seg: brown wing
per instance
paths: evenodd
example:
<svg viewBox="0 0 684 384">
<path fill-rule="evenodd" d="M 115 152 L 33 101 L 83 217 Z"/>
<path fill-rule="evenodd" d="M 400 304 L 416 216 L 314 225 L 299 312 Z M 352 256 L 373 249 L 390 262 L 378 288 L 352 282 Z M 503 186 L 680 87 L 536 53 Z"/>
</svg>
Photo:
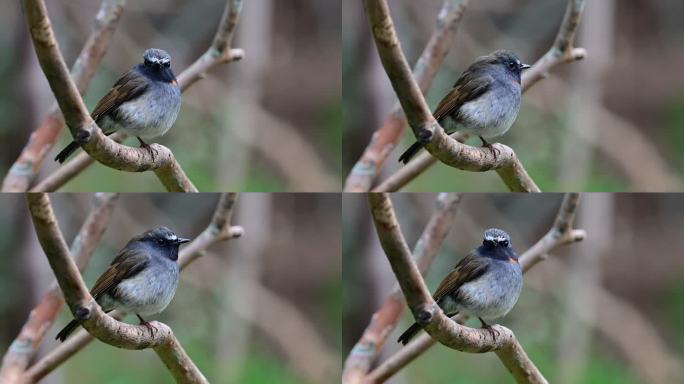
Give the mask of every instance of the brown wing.
<svg viewBox="0 0 684 384">
<path fill-rule="evenodd" d="M 144 77 L 133 70 L 132 69 L 116 82 L 112 88 L 97 104 L 92 112 L 91 117 L 96 121 L 100 118 L 112 112 L 123 103 L 134 99 L 138 97 L 147 89 L 148 85 Z"/>
<path fill-rule="evenodd" d="M 462 74 L 452 89 L 440 102 L 435 110 L 433 116 L 438 121 L 455 112 L 467 101 L 475 99 L 487 91 L 493 81 L 492 76 L 482 73 L 478 66 L 475 68 L 471 67 Z"/>
<path fill-rule="evenodd" d="M 485 273 L 488 268 L 488 264 L 472 252 L 461 260 L 440 284 L 435 292 L 433 296 L 434 300 L 438 302 L 447 295 L 454 292 L 462 285 L 467 282 L 475 280 Z"/>
<path fill-rule="evenodd" d="M 123 249 L 117 256 L 109 267 L 98 279 L 95 283 L 91 291 L 91 295 L 97 300 L 103 294 L 108 292 L 119 284 L 123 280 L 134 276 L 144 269 L 147 265 L 149 261 L 149 255 L 145 251 L 138 249 Z"/>
</svg>

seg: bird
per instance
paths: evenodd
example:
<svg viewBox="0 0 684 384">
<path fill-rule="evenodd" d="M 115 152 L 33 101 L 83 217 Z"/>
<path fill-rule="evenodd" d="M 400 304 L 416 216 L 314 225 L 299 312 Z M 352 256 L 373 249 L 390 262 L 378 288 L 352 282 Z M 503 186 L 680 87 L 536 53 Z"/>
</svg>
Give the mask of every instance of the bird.
<svg viewBox="0 0 684 384">
<path fill-rule="evenodd" d="M 155 48 L 145 50 L 143 57 L 143 63 L 137 64 L 120 78 L 109 91 L 96 105 L 91 116 L 106 135 L 119 131 L 137 137 L 141 147 L 149 147 L 145 141 L 158 137 L 166 133 L 176 121 L 181 105 L 181 91 L 171 66 L 171 56 L 163 50 Z M 80 145 L 77 141 L 73 141 L 55 156 L 55 161 L 63 163 Z"/>
<path fill-rule="evenodd" d="M 158 227 L 134 237 L 121 249 L 105 272 L 97 279 L 90 293 L 106 313 L 116 309 L 120 309 L 137 315 L 141 325 L 150 325 L 141 317 L 158 313 L 165 309 L 174 296 L 178 281 L 179 274 L 178 255 L 180 245 L 189 242 L 190 239 L 179 237 L 166 227 Z M 56 335 L 57 339 L 63 342 L 80 324 L 75 318 Z"/>
<path fill-rule="evenodd" d="M 491 228 L 484 231 L 482 244 L 458 262 L 452 271 L 442 280 L 434 294 L 433 298 L 448 317 L 461 313 L 479 318 L 483 328 L 493 330 L 487 322 L 504 316 L 514 307 L 522 290 L 523 282 L 522 270 L 518 261 L 518 256 L 511 244 L 510 237 L 505 231 L 495 228 Z M 414 323 L 398 338 L 398 342 L 406 345 L 422 328 L 419 324 Z"/>
<path fill-rule="evenodd" d="M 532 66 L 522 63 L 516 54 L 507 50 L 498 50 L 486 56 L 480 57 L 463 72 L 450 91 L 439 103 L 433 115 L 436 120 L 444 129 L 447 134 L 459 131 L 479 137 L 484 147 L 492 147 L 486 140 L 503 135 L 508 131 L 516 119 L 519 110 L 521 98 L 521 74 L 523 70 Z M 425 143 L 417 142 L 412 145 L 399 157 L 399 161 L 405 164 L 423 147 Z"/>
</svg>

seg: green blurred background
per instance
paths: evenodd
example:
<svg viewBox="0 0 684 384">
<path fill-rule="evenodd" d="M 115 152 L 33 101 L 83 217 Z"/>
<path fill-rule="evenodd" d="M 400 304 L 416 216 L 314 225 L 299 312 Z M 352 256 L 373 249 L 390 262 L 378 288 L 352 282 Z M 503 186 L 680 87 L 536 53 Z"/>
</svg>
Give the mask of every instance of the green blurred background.
<svg viewBox="0 0 684 384">
<path fill-rule="evenodd" d="M 559 247 L 552 254 L 525 274 L 525 285 L 518 303 L 508 315 L 496 322 L 512 329 L 530 357 L 549 381 L 555 383 L 673 383 L 684 381 L 684 332 L 681 327 L 684 316 L 684 259 L 678 245 L 684 230 L 684 196 L 673 194 L 591 194 L 582 195 L 574 228 L 586 229 L 587 237 L 582 242 Z M 521 194 L 464 194 L 453 224 L 426 278 L 426 282 L 431 292 L 461 258 L 481 243 L 484 229 L 497 226 L 507 231 L 517 252 L 523 253 L 550 229 L 562 199 L 562 194 L 525 195 Z M 364 196 L 348 194 L 343 197 L 343 288 L 342 293 L 343 355 L 347 355 L 379 306 L 397 282 L 378 242 Z M 462 353 L 437 344 L 392 378 L 388 383 L 512 383 L 513 379 L 493 353 L 479 354 Z M 414 246 L 434 209 L 435 194 L 391 194 L 401 228 L 410 247 Z M 381 362 L 401 348 L 396 339 L 414 320 L 406 309 L 398 326 L 388 337 L 381 355 Z M 479 321 L 470 319 L 465 325 L 479 327 Z"/>
<path fill-rule="evenodd" d="M 518 119 L 510 131 L 496 140 L 513 148 L 532 177 L 543 191 L 681 191 L 684 169 L 684 77 L 679 74 L 684 61 L 684 27 L 680 17 L 684 12 L 684 3 L 678 0 L 603 0 L 586 2 L 575 46 L 588 49 L 588 56 L 582 61 L 557 67 L 550 77 L 538 83 L 524 94 Z M 529 0 L 483 0 L 470 1 L 449 52 L 426 96 L 429 106 L 433 109 L 467 67 L 477 57 L 501 48 L 514 50 L 525 63 L 532 64 L 552 46 L 568 1 L 562 0 L 535 1 Z M 360 2 L 343 2 L 342 60 L 344 121 L 343 169 L 346 176 L 397 99 L 378 58 Z M 443 0 L 394 0 L 389 4 L 402 47 L 411 66 L 415 63 L 434 28 Z M 406 191 L 504 191 L 505 187 L 495 173 L 473 173 L 456 170 L 439 163 L 406 186 Z M 409 128 L 387 160 L 381 178 L 385 178 L 399 169 L 398 156 L 416 139 Z M 473 138 L 467 144 L 479 146 L 479 140 Z"/>
<path fill-rule="evenodd" d="M 172 150 L 194 184 L 202 191 L 332 191 L 340 189 L 341 155 L 341 127 L 340 0 L 288 0 L 245 1 L 233 45 L 245 50 L 245 59 L 217 67 L 183 94 L 183 104 L 176 124 L 166 135 L 155 140 Z M 104 57 L 85 95 L 89 111 L 122 74 L 141 61 L 143 51 L 150 47 L 162 48 L 172 55 L 172 67 L 177 75 L 203 53 L 210 45 L 226 2 L 216 0 L 188 1 L 172 0 L 157 0 L 145 2 L 128 1 L 108 51 Z M 4 122 L 0 128 L 0 175 L 4 176 L 26 143 L 30 134 L 42 121 L 54 99 L 36 59 L 19 2 L 7 2 L 0 18 L 0 79 L 4 85 L 0 90 L 0 111 Z M 64 57 L 70 67 L 90 32 L 100 2 L 85 0 L 47 1 L 49 15 Z M 162 191 L 163 187 L 152 173 L 136 174 L 121 172 L 96 164 L 64 187 L 64 191 Z M 40 180 L 59 166 L 51 159 L 72 137 L 65 131 L 49 154 L 39 175 Z M 135 138 L 127 140 L 127 145 L 138 146 Z"/>
<path fill-rule="evenodd" d="M 244 236 L 210 247 L 207 253 L 183 271 L 175 298 L 165 311 L 152 317 L 169 325 L 189 355 L 212 383 L 324 383 L 339 382 L 341 341 L 340 330 L 341 304 L 340 196 L 332 194 L 276 194 L 251 193 L 238 195 L 232 223 L 244 227 Z M 0 350 L 3 354 L 54 277 L 35 235 L 22 195 L 1 194 L 0 209 L 4 214 L 0 220 L 0 260 L 4 265 L 0 272 L 0 325 Z M 218 194 L 183 195 L 175 194 L 129 194 L 120 196 L 110 223 L 84 275 L 85 282 L 90 287 L 116 254 L 132 236 L 159 225 L 166 225 L 180 236 L 195 237 L 207 226 L 219 198 Z M 152 350 L 126 351 L 95 341 L 44 379 L 46 383 L 154 383 L 173 382 L 172 377 Z M 92 194 L 51 194 L 56 215 L 67 242 L 72 242 L 88 212 Z M 65 307 L 53 327 L 46 334 L 39 356 L 56 347 L 55 335 L 72 317 Z M 137 324 L 134 315 L 123 320 Z"/>
</svg>

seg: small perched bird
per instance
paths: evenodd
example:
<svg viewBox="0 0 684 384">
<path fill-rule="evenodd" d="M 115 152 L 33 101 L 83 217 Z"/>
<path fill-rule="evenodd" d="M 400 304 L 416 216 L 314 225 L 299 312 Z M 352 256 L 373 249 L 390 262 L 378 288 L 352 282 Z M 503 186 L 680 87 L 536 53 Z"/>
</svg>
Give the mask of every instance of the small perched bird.
<svg viewBox="0 0 684 384">
<path fill-rule="evenodd" d="M 93 119 L 107 136 L 118 131 L 137 137 L 142 147 L 148 146 L 143 140 L 149 140 L 165 134 L 175 122 L 181 106 L 181 91 L 171 67 L 170 57 L 168 53 L 160 49 L 150 48 L 145 51 L 143 57 L 143 63 L 136 65 L 119 79 L 112 88 L 97 104 L 91 115 Z M 62 164 L 81 144 L 73 141 L 54 158 Z"/>
<path fill-rule="evenodd" d="M 484 328 L 492 329 L 485 321 L 499 318 L 504 316 L 510 311 L 517 301 L 521 291 L 523 283 L 522 271 L 515 250 L 512 248 L 509 235 L 501 229 L 491 228 L 484 231 L 483 244 L 463 258 L 439 285 L 433 297 L 445 314 L 450 317 L 460 313 L 478 317 Z M 399 337 L 398 342 L 406 345 L 422 327 L 415 323 Z"/>
<path fill-rule="evenodd" d="M 150 315 L 158 313 L 165 309 L 174 296 L 178 281 L 179 274 L 178 255 L 180 245 L 191 240 L 178 237 L 166 227 L 159 227 L 132 238 L 118 254 L 108 268 L 97 280 L 90 293 L 106 313 L 116 309 L 121 309 L 130 313 L 135 313 L 143 325 L 148 324 L 140 315 Z M 57 334 L 56 338 L 63 342 L 79 324 L 78 320 L 73 320 Z"/>
<path fill-rule="evenodd" d="M 530 67 L 530 65 L 522 64 L 515 54 L 506 50 L 498 50 L 489 55 L 478 58 L 460 77 L 451 90 L 439 103 L 433 115 L 448 134 L 458 131 L 477 136 L 481 139 L 484 146 L 489 147 L 489 143 L 485 140 L 502 135 L 507 132 L 515 120 L 520 107 L 521 93 L 521 71 Z M 405 164 L 423 147 L 423 143 L 417 142 L 412 145 L 400 156 L 399 161 Z"/>
</svg>

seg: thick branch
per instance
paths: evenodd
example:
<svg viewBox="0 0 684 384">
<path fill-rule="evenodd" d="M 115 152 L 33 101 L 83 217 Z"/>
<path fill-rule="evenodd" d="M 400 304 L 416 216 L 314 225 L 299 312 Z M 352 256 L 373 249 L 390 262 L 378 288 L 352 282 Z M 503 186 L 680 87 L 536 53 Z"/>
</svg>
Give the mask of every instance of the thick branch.
<svg viewBox="0 0 684 384">
<path fill-rule="evenodd" d="M 411 257 L 401 231 L 388 195 L 370 193 L 368 197 L 373 219 L 380 242 L 402 290 L 417 322 L 435 339 L 448 347 L 466 352 L 479 353 L 494 351 L 516 380 L 521 383 L 543 383 L 547 382 L 531 360 L 527 356 L 511 331 L 499 325 L 493 326 L 498 334 L 496 338 L 484 329 L 474 329 L 463 326 L 449 319 L 441 310 L 432 298 L 418 269 Z"/>
<path fill-rule="evenodd" d="M 344 384 L 361 383 L 379 354 L 387 338 L 398 322 L 405 307 L 404 297 L 397 285 L 388 296 L 380 307 L 372 316 L 370 321 L 359 340 L 352 349 L 345 362 L 342 380 Z M 435 210 L 424 230 L 413 251 L 413 256 L 421 273 L 425 274 L 431 264 L 451 226 L 456 210 L 461 199 L 460 194 L 448 193 L 442 193 L 437 198 Z"/>
<path fill-rule="evenodd" d="M 553 225 L 545 235 L 531 247 L 521 255 L 520 262 L 524 273 L 546 257 L 547 253 L 560 246 L 583 240 L 585 236 L 585 231 L 572 228 L 580 196 L 576 193 L 570 193 L 565 195 Z M 412 361 L 421 354 L 434 345 L 436 341 L 427 334 L 420 334 L 410 343 L 381 364 L 366 377 L 366 383 L 382 383 Z M 468 317 L 458 315 L 453 319 L 462 324 Z"/>
<path fill-rule="evenodd" d="M 397 103 L 381 126 L 373 133 L 373 137 L 361 156 L 352 169 L 345 183 L 345 192 L 360 192 L 369 191 L 374 180 L 382 168 L 387 158 L 396 145 L 403 133 L 406 125 L 406 118 L 402 110 L 401 105 Z M 413 73 L 417 83 L 423 93 L 427 92 L 437 71 L 448 51 L 453 37 L 463 17 L 466 8 L 469 0 L 445 0 L 438 15 L 435 29 L 416 64 Z"/>
<path fill-rule="evenodd" d="M 522 76 L 522 93 L 527 90 L 538 81 L 548 76 L 549 72 L 558 65 L 582 59 L 586 54 L 586 50 L 582 48 L 574 48 L 573 43 L 577 28 L 581 19 L 585 0 L 569 0 L 568 5 L 554 43 L 547 53 L 538 60 L 530 69 L 525 71 Z M 379 192 L 387 192 L 398 191 L 409 182 L 437 162 L 435 158 L 427 154 L 421 154 L 411 162 L 397 171 L 372 190 Z"/>
<path fill-rule="evenodd" d="M 179 265 L 181 270 L 204 254 L 205 249 L 217 242 L 224 241 L 242 236 L 243 231 L 242 227 L 231 225 L 230 219 L 232 215 L 232 210 L 237 197 L 236 193 L 224 193 L 220 198 L 211 221 L 205 230 L 179 252 Z M 29 383 L 36 382 L 40 380 L 91 342 L 95 337 L 86 331 L 79 331 L 41 359 L 25 372 L 24 381 Z M 120 320 L 125 316 L 124 312 L 117 310 L 110 314 L 113 319 Z"/>
<path fill-rule="evenodd" d="M 121 145 L 106 137 L 91 118 L 76 86 L 70 76 L 54 35 L 43 0 L 23 0 L 22 4 L 38 60 L 55 96 L 66 123 L 75 139 L 89 155 L 105 165 L 120 170 L 134 172 L 153 170 L 164 186 L 170 191 L 197 191 L 185 174 L 169 149 L 158 144 L 153 144 L 148 148 L 134 148 Z"/>
<path fill-rule="evenodd" d="M 499 143 L 493 144 L 493 148 L 478 148 L 466 145 L 450 138 L 432 116 L 420 89 L 413 78 L 396 35 L 386 0 L 364 0 L 366 11 L 379 56 L 408 121 L 418 141 L 424 143 L 426 149 L 443 163 L 462 170 L 482 172 L 495 169 L 510 191 L 538 192 L 539 188 L 529 176 L 511 148 Z"/>
<path fill-rule="evenodd" d="M 26 191 L 39 169 L 48 152 L 54 145 L 64 126 L 64 122 L 58 106 L 56 102 L 51 108 L 49 114 L 38 128 L 32 133 L 28 142 L 4 179 L 2 187 L 3 192 L 17 192 Z M 71 76 L 79 91 L 83 94 L 93 76 L 100 61 L 108 49 L 111 39 L 120 19 L 126 0 L 103 0 L 95 18 L 93 29 L 81 51 L 71 70 Z"/>
</svg>

